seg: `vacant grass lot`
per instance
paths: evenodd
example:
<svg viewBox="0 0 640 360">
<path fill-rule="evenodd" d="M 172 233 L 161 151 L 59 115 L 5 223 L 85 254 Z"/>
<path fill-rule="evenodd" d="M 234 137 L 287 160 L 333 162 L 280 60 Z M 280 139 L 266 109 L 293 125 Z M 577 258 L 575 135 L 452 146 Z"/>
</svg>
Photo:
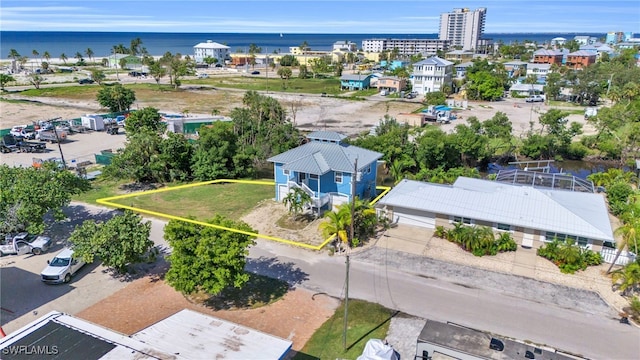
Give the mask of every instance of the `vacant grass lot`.
<svg viewBox="0 0 640 360">
<path fill-rule="evenodd" d="M 382 339 L 386 338 L 391 318 L 395 312 L 379 305 L 360 300 L 349 300 L 348 305 L 348 314 L 346 344 L 347 348 L 345 351 L 343 345 L 344 313 L 344 303 L 337 309 L 333 316 L 318 329 L 304 347 L 293 359 L 297 360 L 304 360 L 312 358 L 325 359 L 355 359 L 362 354 L 367 341 L 371 339 Z"/>
<path fill-rule="evenodd" d="M 197 220 L 203 221 L 211 218 L 218 214 L 231 219 L 237 220 L 255 207 L 257 203 L 263 200 L 274 197 L 274 185 L 258 185 L 238 183 L 218 183 L 188 188 L 136 196 L 112 201 L 114 203 L 181 217 L 193 217 Z"/>
</svg>

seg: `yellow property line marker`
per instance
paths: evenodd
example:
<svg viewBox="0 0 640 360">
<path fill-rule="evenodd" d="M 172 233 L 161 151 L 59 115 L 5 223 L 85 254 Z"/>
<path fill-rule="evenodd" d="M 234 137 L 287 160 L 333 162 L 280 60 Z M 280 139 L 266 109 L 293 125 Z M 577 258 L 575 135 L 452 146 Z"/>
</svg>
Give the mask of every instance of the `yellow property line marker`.
<svg viewBox="0 0 640 360">
<path fill-rule="evenodd" d="M 238 183 L 256 185 L 267 185 L 274 186 L 276 182 L 270 181 L 259 181 L 226 179 L 219 179 L 210 181 L 196 183 L 163 188 L 104 198 L 97 199 L 96 202 L 100 204 L 130 210 L 163 218 L 177 220 L 195 224 L 233 232 L 265 239 L 314 250 L 320 250 L 335 238 L 335 234 L 329 237 L 319 245 L 311 245 L 304 243 L 252 232 L 245 231 L 240 229 L 221 226 L 159 212 L 144 209 L 120 204 L 111 201 L 124 199 L 132 197 L 182 189 L 212 184 L 223 183 Z M 383 192 L 374 199 L 370 204 L 374 204 L 392 188 L 378 185 L 377 190 L 383 190 Z"/>
</svg>

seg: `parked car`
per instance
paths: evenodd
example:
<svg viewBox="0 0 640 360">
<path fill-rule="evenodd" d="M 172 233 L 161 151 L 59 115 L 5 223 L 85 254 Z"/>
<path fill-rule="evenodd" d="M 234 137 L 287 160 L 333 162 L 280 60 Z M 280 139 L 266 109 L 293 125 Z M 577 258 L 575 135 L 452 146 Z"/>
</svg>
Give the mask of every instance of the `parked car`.
<svg viewBox="0 0 640 360">
<path fill-rule="evenodd" d="M 46 283 L 67 283 L 71 281 L 72 276 L 76 274 L 86 263 L 80 259 L 73 258 L 74 250 L 67 248 L 65 248 L 52 259 L 47 261 L 48 266 L 41 272 L 41 280 Z"/>
<path fill-rule="evenodd" d="M 6 235 L 4 239 L 0 241 L 0 256 L 10 255 L 14 254 L 21 255 L 31 253 L 35 255 L 39 255 L 48 250 L 51 245 L 51 238 L 44 236 L 38 236 L 32 235 L 26 232 L 22 232 L 14 235 L 10 234 Z"/>
<path fill-rule="evenodd" d="M 198 72 L 197 77 L 201 79 L 207 78 L 209 77 L 208 74 L 204 73 L 199 73 Z"/>
<path fill-rule="evenodd" d="M 528 103 L 533 102 L 544 102 L 544 97 L 541 95 L 532 95 L 528 97 L 524 100 Z"/>
<path fill-rule="evenodd" d="M 260 73 L 260 71 L 259 71 L 255 70 L 257 71 L 253 71 L 252 70 L 251 75 L 259 75 Z"/>
<path fill-rule="evenodd" d="M 94 82 L 94 80 L 87 78 L 83 79 L 81 79 L 77 82 L 80 84 L 93 84 Z"/>
<path fill-rule="evenodd" d="M 31 126 L 15 126 L 10 130 L 10 134 L 14 136 L 15 138 L 20 139 L 25 139 L 30 140 L 35 138 L 35 129 Z"/>
</svg>

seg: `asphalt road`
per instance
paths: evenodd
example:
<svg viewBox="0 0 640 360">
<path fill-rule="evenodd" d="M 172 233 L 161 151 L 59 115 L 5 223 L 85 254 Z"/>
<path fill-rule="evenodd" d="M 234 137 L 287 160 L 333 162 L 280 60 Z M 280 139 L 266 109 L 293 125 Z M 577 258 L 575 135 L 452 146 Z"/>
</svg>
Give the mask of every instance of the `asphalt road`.
<svg viewBox="0 0 640 360">
<path fill-rule="evenodd" d="M 549 346 L 593 359 L 636 359 L 640 348 L 640 330 L 636 327 L 620 324 L 612 311 L 591 293 L 572 290 L 518 277 L 414 257 L 405 253 L 375 248 L 351 256 L 349 297 L 372 301 L 417 317 L 458 323 L 463 325 Z M 0 321 L 6 333 L 15 330 L 51 310 L 57 310 L 75 314 L 128 284 L 125 279 L 114 278 L 100 266 L 92 265 L 85 267 L 70 284 L 55 286 L 42 284 L 37 275 L 57 249 L 44 255 L 3 258 L 0 263 L 2 267 L 1 300 L 3 309 Z M 306 288 L 335 297 L 343 297 L 345 289 L 345 256 L 328 256 L 326 252 L 312 252 L 260 239 L 256 247 L 251 248 L 247 266 L 248 270 L 288 281 L 292 285 Z M 54 237 L 59 243 L 71 227 L 87 218 L 105 218 L 113 214 L 96 207 L 73 204 L 69 210 L 72 221 L 61 224 L 62 228 L 56 230 Z M 151 238 L 164 249 L 167 245 L 162 238 L 164 221 L 152 220 Z M 405 336 L 417 337 L 418 333 Z"/>
<path fill-rule="evenodd" d="M 440 274 L 455 274 L 461 266 L 442 262 L 436 265 L 439 270 L 422 274 L 419 267 L 412 271 L 400 270 L 397 264 L 415 261 L 404 253 L 388 250 L 384 259 L 359 255 L 352 256 L 350 266 L 349 297 L 372 301 L 417 317 L 453 322 L 474 328 L 488 331 L 526 341 L 530 341 L 594 359 L 636 359 L 640 349 L 640 330 L 632 326 L 620 324 L 609 309 L 599 304 L 597 299 L 588 295 L 583 298 L 552 300 L 531 296 L 537 286 L 540 290 L 549 284 L 538 282 L 527 283 L 530 289 L 525 291 L 519 278 L 513 275 L 511 283 L 508 275 L 470 268 L 459 270 L 466 275 L 473 271 L 473 276 L 464 276 L 456 280 L 449 277 L 441 278 Z M 263 268 L 253 266 L 258 272 L 288 280 L 293 284 L 338 297 L 344 297 L 345 269 L 345 256 L 328 257 L 325 253 L 316 254 L 269 242 L 260 240 L 258 246 L 251 249 L 251 258 L 269 266 Z M 571 297 L 572 291 L 558 291 L 554 297 Z M 502 284 L 502 290 L 484 286 L 489 283 Z M 561 304 L 574 303 L 571 309 Z M 485 279 L 477 284 L 476 278 Z"/>
</svg>

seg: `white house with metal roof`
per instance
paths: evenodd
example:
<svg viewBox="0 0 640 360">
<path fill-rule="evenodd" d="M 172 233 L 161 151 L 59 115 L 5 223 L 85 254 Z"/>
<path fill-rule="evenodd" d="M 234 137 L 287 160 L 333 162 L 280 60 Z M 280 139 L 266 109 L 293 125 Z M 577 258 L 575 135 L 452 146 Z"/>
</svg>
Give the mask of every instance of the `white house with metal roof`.
<svg viewBox="0 0 640 360">
<path fill-rule="evenodd" d="M 413 73 L 411 76 L 412 90 L 421 95 L 432 92 L 441 91 L 446 85 L 450 86 L 452 85 L 453 67 L 453 62 L 434 56 L 413 64 Z"/>
<path fill-rule="evenodd" d="M 560 240 L 573 239 L 580 245 L 599 252 L 604 242 L 614 242 L 613 232 L 604 198 L 601 194 L 539 188 L 464 177 L 459 177 L 453 185 L 446 185 L 408 180 L 403 180 L 375 205 L 398 223 L 427 228 L 434 228 L 438 226 L 452 227 L 456 221 L 471 225 L 488 226 L 497 231 L 511 231 L 517 243 L 525 247 L 537 247 L 556 238 Z"/>
<path fill-rule="evenodd" d="M 209 57 L 217 59 L 218 63 L 224 64 L 225 60 L 231 59 L 230 58 L 229 46 L 228 46 L 214 42 L 211 40 L 207 40 L 206 42 L 198 44 L 194 46 L 194 60 L 198 63 L 204 63 L 205 58 Z"/>
<path fill-rule="evenodd" d="M 293 342 L 224 320 L 185 309 L 165 319 L 129 336 L 64 313 L 53 311 L 0 339 L 0 350 L 3 359 L 22 359 L 31 357 L 41 359 L 125 360 L 168 359 L 284 359 L 291 348 Z"/>
<path fill-rule="evenodd" d="M 306 135 L 309 141 L 305 144 L 270 158 L 267 160 L 274 163 L 275 195 L 276 200 L 282 201 L 293 188 L 302 188 L 312 199 L 312 206 L 315 210 L 330 209 L 334 206 L 349 201 L 352 195 L 352 181 L 356 181 L 355 195 L 362 199 L 367 199 L 376 195 L 376 184 L 377 162 L 383 155 L 380 153 L 344 143 L 345 136 L 336 132 L 324 131 L 317 131 Z"/>
</svg>

